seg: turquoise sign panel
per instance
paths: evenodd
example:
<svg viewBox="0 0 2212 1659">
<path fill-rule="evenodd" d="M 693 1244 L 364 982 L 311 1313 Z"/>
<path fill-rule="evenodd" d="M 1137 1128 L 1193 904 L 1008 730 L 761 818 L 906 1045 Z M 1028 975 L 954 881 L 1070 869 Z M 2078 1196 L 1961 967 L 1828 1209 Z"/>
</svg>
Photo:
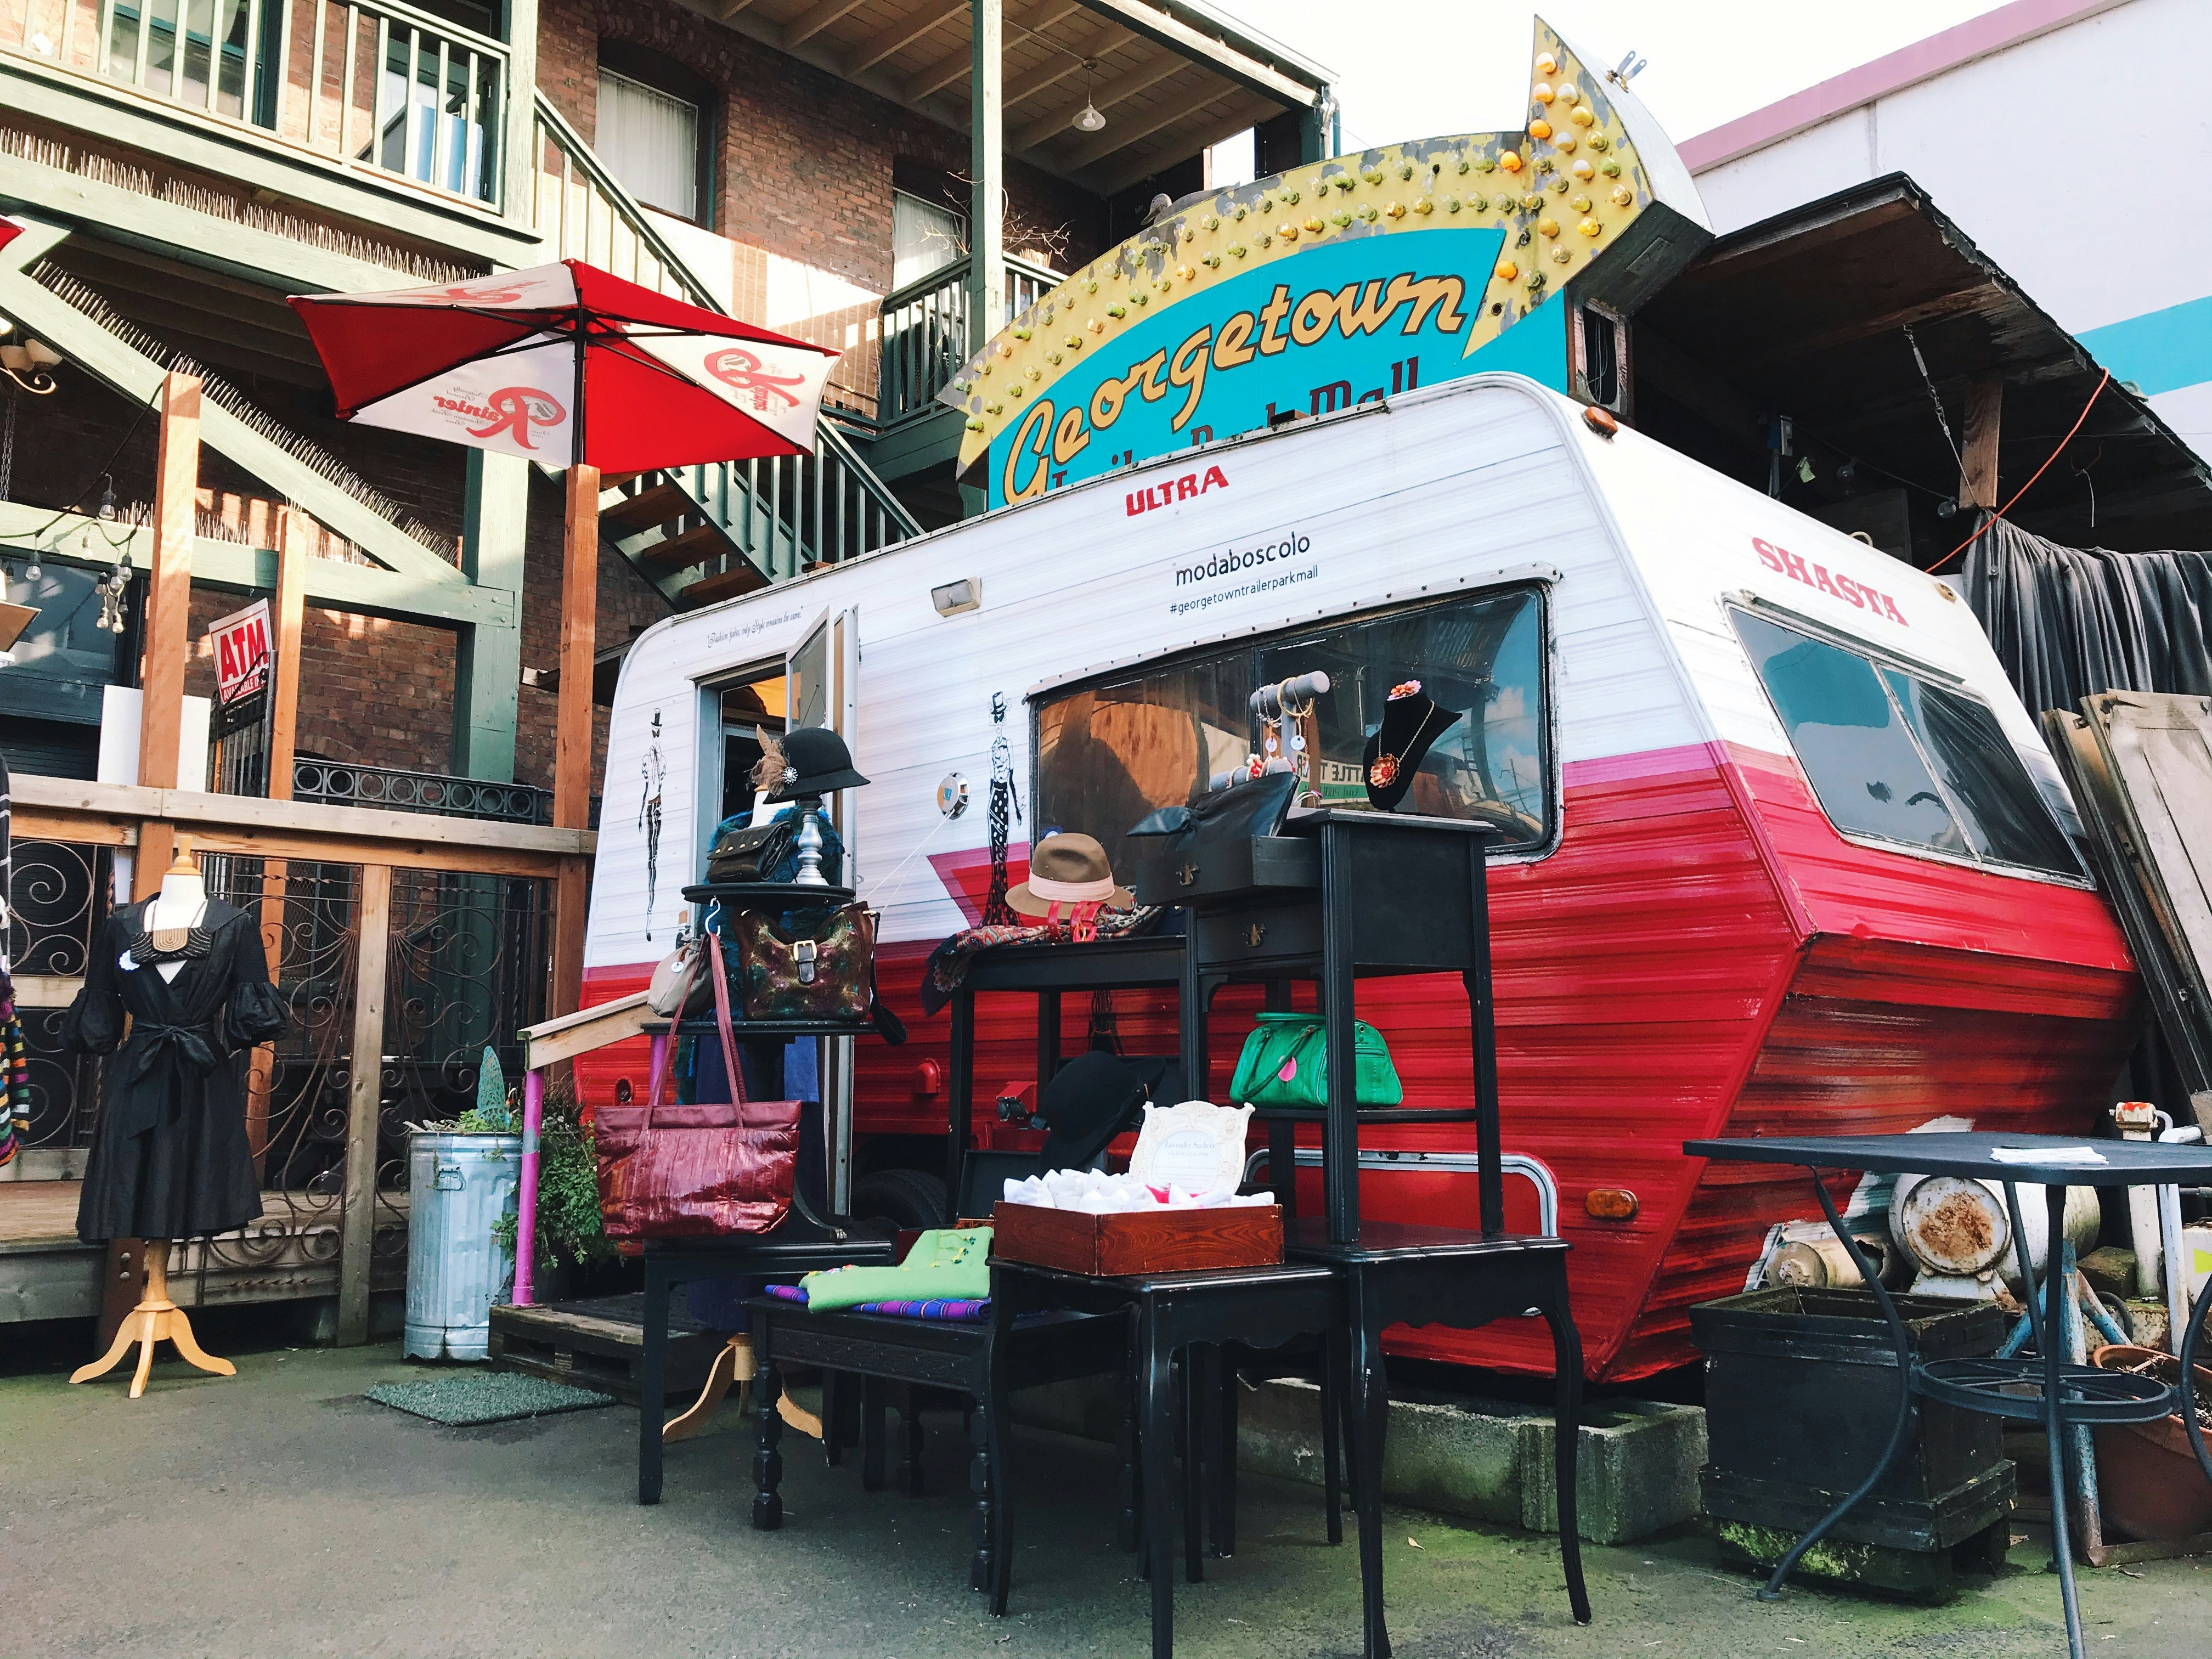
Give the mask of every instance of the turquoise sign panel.
<svg viewBox="0 0 2212 1659">
<path fill-rule="evenodd" d="M 1314 416 L 1376 401 L 1472 373 L 1508 369 L 1565 390 L 1565 302 L 1554 296 L 1470 356 L 1465 350 L 1504 239 L 1502 228 L 1342 240 L 1223 282 L 1123 331 L 1093 360 L 1067 366 L 1006 428 L 988 455 L 989 501 L 993 507 L 1188 447 L 1266 427 L 1286 412 Z"/>
</svg>

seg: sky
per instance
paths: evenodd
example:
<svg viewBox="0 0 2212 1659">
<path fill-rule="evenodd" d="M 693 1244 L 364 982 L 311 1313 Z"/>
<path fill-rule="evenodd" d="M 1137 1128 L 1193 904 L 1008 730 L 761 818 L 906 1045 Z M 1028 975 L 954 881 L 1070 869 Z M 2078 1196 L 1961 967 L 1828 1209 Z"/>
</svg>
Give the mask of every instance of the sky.
<svg viewBox="0 0 2212 1659">
<path fill-rule="evenodd" d="M 1995 8 L 1996 0 L 1851 0 L 1841 5 L 1770 0 L 1545 0 L 1540 7 L 1504 0 L 1217 0 L 1218 8 L 1336 72 L 1346 150 L 1416 137 L 1519 127 L 1525 112 L 1534 14 L 1537 11 L 1580 50 L 1609 68 L 1632 48 L 1649 64 L 1633 83 L 1636 94 L 1677 143 L 1818 82 Z"/>
</svg>

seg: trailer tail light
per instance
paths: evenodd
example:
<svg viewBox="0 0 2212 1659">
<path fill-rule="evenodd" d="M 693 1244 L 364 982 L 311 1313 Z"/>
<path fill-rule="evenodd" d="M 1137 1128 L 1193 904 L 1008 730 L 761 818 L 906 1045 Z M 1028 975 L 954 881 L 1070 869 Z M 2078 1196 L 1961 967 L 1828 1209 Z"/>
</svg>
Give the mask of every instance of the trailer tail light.
<svg viewBox="0 0 2212 1659">
<path fill-rule="evenodd" d="M 1583 1207 L 1591 1218 L 1602 1221 L 1623 1222 L 1633 1219 L 1639 1212 L 1638 1197 L 1630 1190 L 1616 1188 L 1592 1188 L 1586 1194 Z"/>
</svg>

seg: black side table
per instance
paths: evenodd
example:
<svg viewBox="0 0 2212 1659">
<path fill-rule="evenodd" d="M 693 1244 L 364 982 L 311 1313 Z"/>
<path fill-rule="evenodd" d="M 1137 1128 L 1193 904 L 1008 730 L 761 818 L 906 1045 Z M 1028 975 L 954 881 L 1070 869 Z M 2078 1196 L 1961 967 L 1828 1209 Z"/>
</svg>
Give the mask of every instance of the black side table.
<svg viewBox="0 0 2212 1659">
<path fill-rule="evenodd" d="M 2036 1134 L 1929 1133 L 1911 1134 L 1786 1137 L 1685 1141 L 1686 1155 L 1730 1161 L 1802 1165 L 1809 1174 L 1822 1211 L 1881 1309 L 1895 1343 L 1899 1382 L 1895 1427 L 1870 1474 L 1786 1553 L 1760 1596 L 1773 1601 L 1797 1561 L 1878 1484 L 1910 1436 L 1918 1398 L 2045 1427 L 2052 1494 L 2052 1542 L 2071 1659 L 2084 1658 L 2066 1507 L 2077 1484 L 2069 1431 L 2075 1425 L 2158 1420 L 2179 1407 L 2197 1456 L 2212 1480 L 2212 1460 L 2194 1417 L 2191 1370 L 2212 1295 L 2199 1299 L 2179 1350 L 2180 1389 L 2146 1377 L 2069 1363 L 2065 1349 L 2063 1278 L 2047 1271 L 2041 1310 L 2027 1297 L 2038 1358 L 1915 1361 L 1908 1333 L 1890 1297 L 1841 1218 L 1819 1173 L 1825 1169 L 1879 1174 L 1949 1175 L 2003 1185 L 2014 1247 L 2025 1285 L 2034 1282 L 2017 1189 L 2021 1183 L 2045 1187 L 2051 1256 L 2055 1262 L 2068 1187 L 2200 1184 L 2212 1179 L 2212 1147 L 2120 1140 L 2083 1141 Z M 2021 1162 L 1996 1157 L 1998 1150 L 2047 1154 L 2087 1145 L 2102 1157 L 2099 1164 Z"/>
<path fill-rule="evenodd" d="M 1286 1223 L 1286 1255 L 1292 1260 L 1328 1266 L 1343 1279 L 1352 1346 L 1349 1377 L 1352 1451 L 1362 1574 L 1364 1650 L 1370 1659 L 1386 1659 L 1390 1652 L 1385 1619 L 1380 1492 L 1389 1401 L 1381 1341 L 1384 1328 L 1400 1323 L 1471 1329 L 1533 1310 L 1543 1315 L 1553 1334 L 1555 1358 L 1555 1477 L 1564 1570 L 1574 1620 L 1586 1625 L 1592 1617 L 1580 1559 L 1576 1496 L 1583 1351 L 1571 1313 L 1565 1267 L 1569 1244 L 1559 1237 L 1486 1237 L 1458 1229 L 1370 1223 L 1352 1244 L 1331 1241 L 1320 1224 L 1309 1220 Z"/>
<path fill-rule="evenodd" d="M 757 1440 L 753 1526 L 769 1531 L 781 1526 L 780 1441 L 783 1425 L 775 1407 L 781 1364 L 812 1364 L 831 1373 L 862 1376 L 861 1442 L 863 1486 L 874 1491 L 884 1481 L 884 1385 L 886 1381 L 951 1390 L 972 1399 L 970 1486 L 975 1499 L 975 1551 L 969 1570 L 970 1587 L 981 1591 L 1006 1575 L 993 1556 L 994 1510 L 1002 1504 L 1001 1468 L 991 1451 L 995 1420 L 991 1392 L 994 1340 L 1004 1343 L 1008 1389 L 1028 1388 L 1104 1372 L 1127 1373 L 1128 1322 L 1120 1317 L 1054 1312 L 1024 1320 L 1000 1334 L 988 1323 L 925 1320 L 846 1310 L 816 1312 L 782 1298 L 763 1297 L 749 1300 L 759 1379 L 755 1390 Z M 909 1414 L 907 1458 L 908 1490 L 919 1491 L 917 1432 Z"/>
<path fill-rule="evenodd" d="M 638 1503 L 651 1505 L 659 1502 L 663 1484 L 663 1423 L 671 1286 L 678 1282 L 733 1279 L 794 1279 L 810 1272 L 848 1265 L 895 1266 L 894 1241 L 854 1237 L 832 1237 L 808 1230 L 795 1212 L 778 1231 L 766 1235 L 714 1239 L 647 1241 L 643 1252 L 645 1305 L 640 1372 L 642 1397 L 639 1424 Z M 837 1431 L 825 1409 L 825 1438 L 834 1448 Z"/>
<path fill-rule="evenodd" d="M 1152 1659 L 1171 1659 L 1173 1646 L 1174 1437 L 1171 1425 L 1170 1365 L 1174 1354 L 1197 1347 L 1236 1342 L 1249 1347 L 1275 1347 L 1302 1335 L 1328 1333 L 1344 1319 L 1339 1275 L 1325 1266 L 1300 1263 L 1104 1278 L 1074 1273 L 992 1258 L 994 1349 L 987 1455 L 993 1468 L 1002 1469 L 1006 1395 L 1014 1383 L 1009 1335 L 1022 1313 L 1049 1310 L 1126 1315 L 1131 1322 L 1137 1383 L 1143 1544 L 1151 1589 Z M 1007 1505 L 1001 1502 L 991 1512 L 995 1537 L 990 1553 L 999 1566 L 990 1589 L 992 1613 L 1003 1614 L 1010 1587 L 1012 1530 Z M 1197 1577 L 1198 1516 L 1184 1516 L 1190 1577 Z M 1358 1501 L 1375 1509 L 1379 1529 L 1380 1479 L 1360 1485 Z M 1194 1414 L 1187 1465 L 1196 1465 L 1201 1429 Z M 1188 1484 L 1194 1499 L 1198 1488 L 1194 1474 Z"/>
<path fill-rule="evenodd" d="M 1079 944 L 1002 945 L 976 953 L 951 1000 L 948 1102 L 951 1131 L 945 1179 L 948 1224 L 957 1218 L 964 1158 L 974 1144 L 974 1075 L 975 1000 L 978 992 L 1012 992 L 1036 995 L 1037 1083 L 1041 1090 L 1059 1068 L 1062 993 L 1180 987 L 1183 981 L 1184 941 L 1180 936 L 1146 935 Z"/>
</svg>

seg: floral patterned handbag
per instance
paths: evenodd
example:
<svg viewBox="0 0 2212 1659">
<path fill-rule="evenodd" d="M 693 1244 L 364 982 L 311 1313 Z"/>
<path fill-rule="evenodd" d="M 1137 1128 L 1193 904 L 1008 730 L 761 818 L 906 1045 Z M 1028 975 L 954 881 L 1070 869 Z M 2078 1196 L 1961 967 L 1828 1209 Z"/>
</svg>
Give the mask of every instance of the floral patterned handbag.
<svg viewBox="0 0 2212 1659">
<path fill-rule="evenodd" d="M 737 914 L 732 923 L 738 947 L 741 998 L 748 1020 L 828 1020 L 860 1024 L 869 1018 L 874 981 L 875 913 L 856 902 L 831 908 L 784 913 L 782 927 L 774 914 L 753 909 Z"/>
</svg>

